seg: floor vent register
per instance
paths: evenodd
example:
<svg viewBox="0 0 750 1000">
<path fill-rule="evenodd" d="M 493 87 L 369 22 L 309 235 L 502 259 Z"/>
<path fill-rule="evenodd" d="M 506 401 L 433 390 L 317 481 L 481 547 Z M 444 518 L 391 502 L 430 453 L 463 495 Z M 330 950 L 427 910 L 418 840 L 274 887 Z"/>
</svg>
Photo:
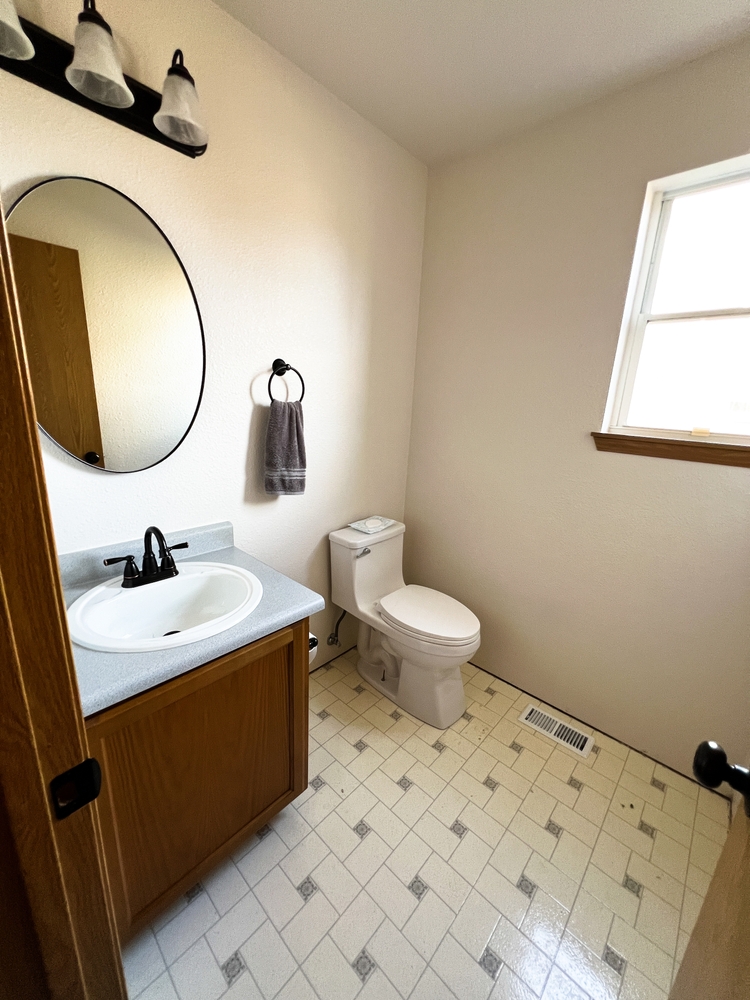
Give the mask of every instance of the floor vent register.
<svg viewBox="0 0 750 1000">
<path fill-rule="evenodd" d="M 583 757 L 588 757 L 594 744 L 594 739 L 579 730 L 530 704 L 519 716 L 519 721 L 546 735 L 552 739 L 566 746 Z"/>
</svg>

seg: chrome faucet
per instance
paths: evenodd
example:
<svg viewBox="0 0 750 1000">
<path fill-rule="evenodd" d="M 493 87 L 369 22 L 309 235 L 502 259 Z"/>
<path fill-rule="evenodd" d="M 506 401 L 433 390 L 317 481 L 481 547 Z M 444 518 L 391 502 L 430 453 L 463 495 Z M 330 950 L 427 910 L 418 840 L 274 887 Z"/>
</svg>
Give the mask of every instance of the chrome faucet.
<svg viewBox="0 0 750 1000">
<path fill-rule="evenodd" d="M 142 568 L 139 572 L 134 555 L 129 555 L 104 559 L 102 563 L 106 566 L 125 561 L 122 588 L 131 588 L 140 586 L 177 576 L 178 572 L 174 559 L 171 554 L 172 550 L 188 548 L 190 543 L 184 542 L 168 546 L 163 534 L 159 528 L 152 525 L 147 528 L 144 537 L 144 553 L 142 561 Z M 158 545 L 160 560 L 159 566 L 153 552 L 152 540 L 155 536 Z"/>
</svg>

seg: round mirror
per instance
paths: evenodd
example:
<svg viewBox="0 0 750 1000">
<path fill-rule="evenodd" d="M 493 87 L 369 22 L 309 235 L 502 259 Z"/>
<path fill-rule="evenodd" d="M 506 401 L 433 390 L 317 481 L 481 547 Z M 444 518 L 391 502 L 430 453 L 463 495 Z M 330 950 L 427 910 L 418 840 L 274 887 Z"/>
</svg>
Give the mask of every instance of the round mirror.
<svg viewBox="0 0 750 1000">
<path fill-rule="evenodd" d="M 195 418 L 202 394 L 205 368 L 204 336 L 198 305 L 186 271 L 166 236 L 149 216 L 127 197 L 103 183 L 83 178 L 59 178 L 42 182 L 25 193 L 9 211 L 7 225 L 38 421 L 43 431 L 74 458 L 109 472 L 134 472 L 153 466 L 171 454 L 185 438 Z"/>
</svg>

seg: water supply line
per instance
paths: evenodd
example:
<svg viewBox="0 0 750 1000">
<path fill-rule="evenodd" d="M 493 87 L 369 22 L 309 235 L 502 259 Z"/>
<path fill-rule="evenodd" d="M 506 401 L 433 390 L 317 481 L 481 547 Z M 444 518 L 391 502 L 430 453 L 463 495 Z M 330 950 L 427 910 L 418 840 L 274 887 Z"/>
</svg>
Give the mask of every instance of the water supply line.
<svg viewBox="0 0 750 1000">
<path fill-rule="evenodd" d="M 338 636 L 339 628 L 340 624 L 347 613 L 344 609 L 337 621 L 333 632 L 327 637 L 327 644 L 330 646 L 342 646 Z"/>
</svg>

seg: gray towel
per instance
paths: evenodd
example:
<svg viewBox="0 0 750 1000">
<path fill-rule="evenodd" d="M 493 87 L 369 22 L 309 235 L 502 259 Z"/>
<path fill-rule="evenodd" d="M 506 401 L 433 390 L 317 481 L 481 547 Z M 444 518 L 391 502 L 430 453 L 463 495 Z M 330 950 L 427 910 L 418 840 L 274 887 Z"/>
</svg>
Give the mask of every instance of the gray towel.
<svg viewBox="0 0 750 1000">
<path fill-rule="evenodd" d="M 265 458 L 265 491 L 270 494 L 302 494 L 305 490 L 306 462 L 302 407 L 300 401 L 286 402 L 273 399 L 271 403 L 266 437 Z"/>
</svg>

